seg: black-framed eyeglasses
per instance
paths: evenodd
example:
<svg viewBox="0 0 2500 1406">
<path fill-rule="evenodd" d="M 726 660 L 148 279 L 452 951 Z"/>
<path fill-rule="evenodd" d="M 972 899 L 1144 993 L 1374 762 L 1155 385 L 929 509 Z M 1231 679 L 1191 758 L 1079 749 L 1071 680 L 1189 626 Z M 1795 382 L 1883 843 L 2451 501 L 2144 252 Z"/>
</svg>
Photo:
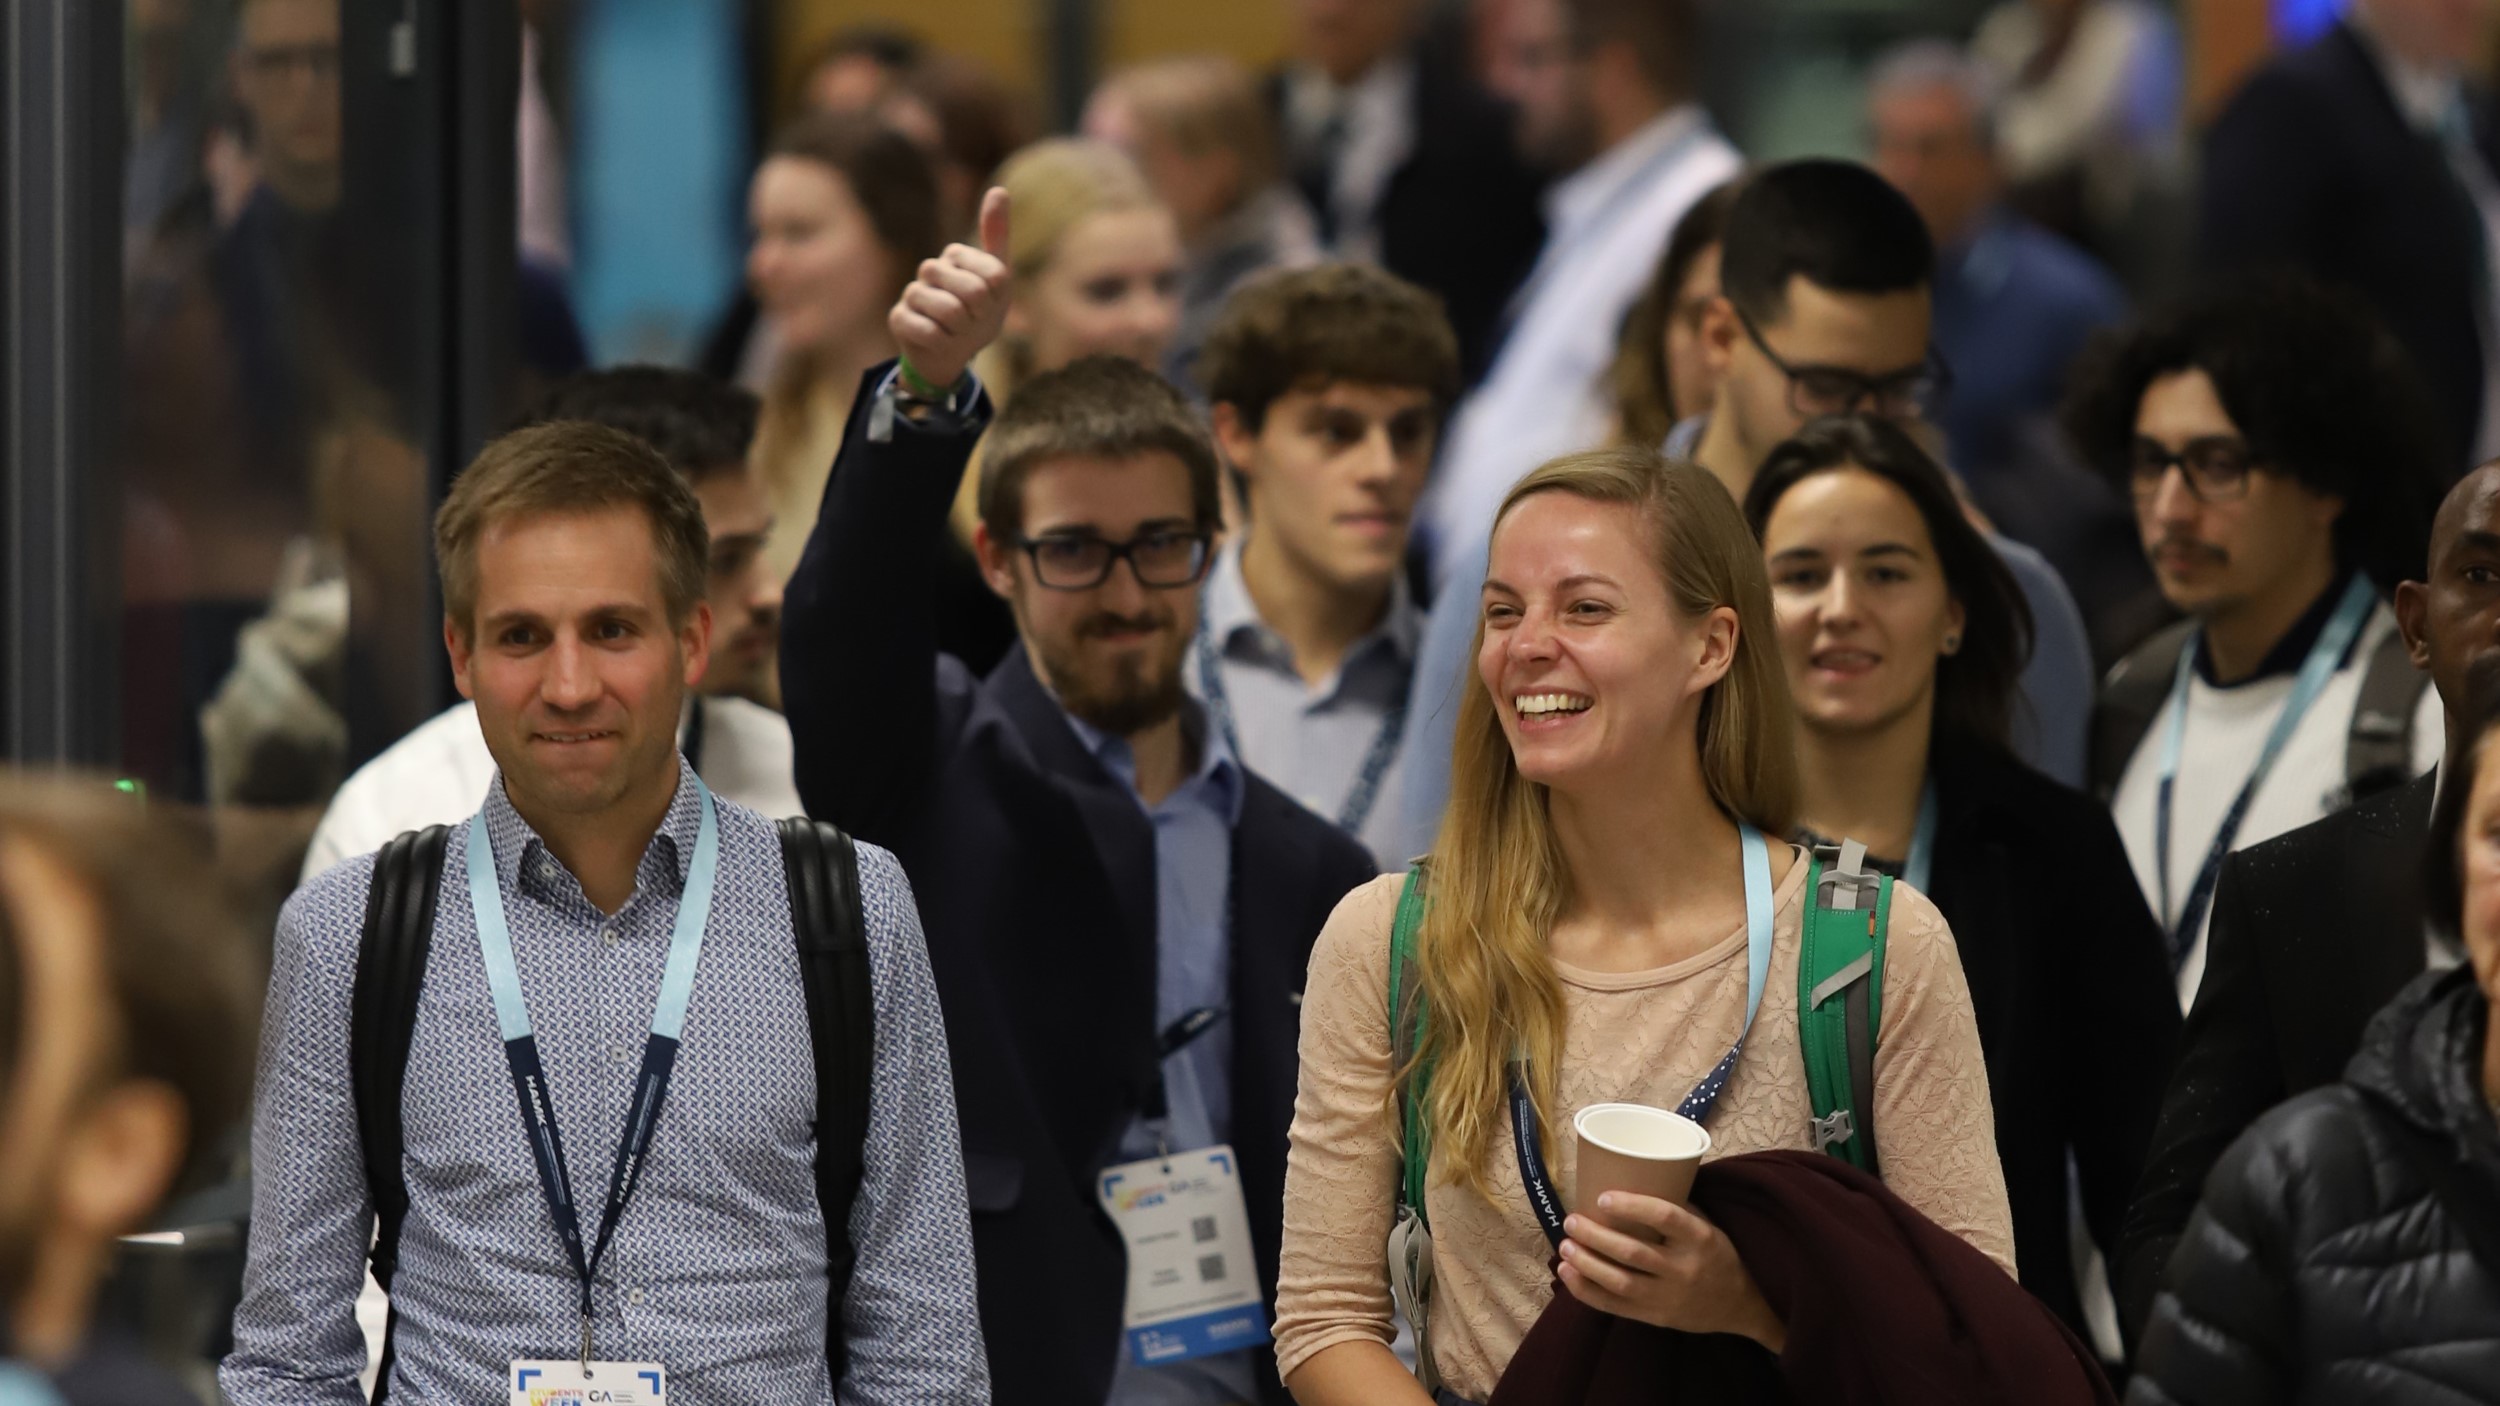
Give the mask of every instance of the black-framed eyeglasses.
<svg viewBox="0 0 2500 1406">
<path fill-rule="evenodd" d="M 1787 380 L 1790 410 L 1804 419 L 1855 413 L 1863 408 L 1889 419 L 1903 419 L 1931 413 L 1940 407 L 1952 384 L 1951 370 L 1940 351 L 1932 347 L 1920 365 L 1882 376 L 1869 376 L 1839 367 L 1792 365 L 1772 349 L 1750 316 L 1738 308 L 1737 317 L 1753 344 Z"/>
<path fill-rule="evenodd" d="M 1211 559 L 1212 532 L 1192 529 L 1157 529 L 1144 532 L 1121 544 L 1078 532 L 1019 539 L 1018 544 L 1032 562 L 1036 580 L 1045 587 L 1062 590 L 1089 590 L 1105 582 L 1118 562 L 1126 560 L 1142 586 L 1163 589 L 1193 586 L 1203 577 Z"/>
<path fill-rule="evenodd" d="M 2235 500 L 2247 494 L 2249 477 L 2257 462 L 2247 442 L 2235 436 L 2205 436 L 2190 441 L 2175 453 L 2157 441 L 2140 437 L 2134 440 L 2130 452 L 2130 484 L 2136 498 L 2148 500 L 2156 495 L 2172 467 L 2180 468 L 2190 495 L 2203 502 Z"/>
</svg>

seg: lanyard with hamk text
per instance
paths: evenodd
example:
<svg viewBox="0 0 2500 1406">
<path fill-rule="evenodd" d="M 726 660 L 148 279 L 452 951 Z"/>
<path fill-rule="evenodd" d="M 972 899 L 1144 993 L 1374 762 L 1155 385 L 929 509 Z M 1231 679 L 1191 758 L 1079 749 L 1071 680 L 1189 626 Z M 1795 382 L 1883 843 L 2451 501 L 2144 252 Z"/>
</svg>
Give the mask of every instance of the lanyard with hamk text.
<svg viewBox="0 0 2500 1406">
<path fill-rule="evenodd" d="M 581 1359 L 586 1365 L 593 1354 L 593 1277 L 637 1185 L 673 1070 L 716 880 L 719 846 L 716 806 L 700 778 L 694 780 L 701 808 L 699 832 L 676 917 L 662 985 L 613 1168 L 604 1210 L 595 1238 L 586 1251 L 551 1098 L 518 975 L 484 813 L 473 817 L 466 840 L 470 899 L 506 1055 L 545 1199 L 580 1284 Z"/>
<path fill-rule="evenodd" d="M 2170 913 L 2170 864 L 2173 798 L 2182 753 L 2195 658 L 2201 646 L 2201 630 L 2182 649 L 2167 707 L 2159 764 L 2155 819 L 2155 856 L 2160 899 L 2174 967 L 2183 966 L 2197 942 L 2201 926 L 2212 899 L 2223 859 L 2230 853 L 2255 796 L 2290 739 L 2353 645 L 2377 601 L 2369 577 L 2356 572 L 2331 618 L 2313 644 L 2248 776 L 2225 812 L 2177 913 Z"/>
<path fill-rule="evenodd" d="M 1767 840 L 1754 826 L 1739 823 L 1747 915 L 1748 991 L 1744 1023 L 1728 1052 L 1685 1097 L 1675 1112 L 1697 1123 L 1707 1123 L 1738 1062 L 1763 997 L 1775 939 L 1775 909 Z M 1559 1246 L 1564 1237 L 1562 1204 L 1545 1166 L 1538 1121 L 1527 1091 L 1523 1067 L 1515 1060 L 1508 1071 L 1515 1151 L 1524 1190 L 1549 1243 Z"/>
</svg>

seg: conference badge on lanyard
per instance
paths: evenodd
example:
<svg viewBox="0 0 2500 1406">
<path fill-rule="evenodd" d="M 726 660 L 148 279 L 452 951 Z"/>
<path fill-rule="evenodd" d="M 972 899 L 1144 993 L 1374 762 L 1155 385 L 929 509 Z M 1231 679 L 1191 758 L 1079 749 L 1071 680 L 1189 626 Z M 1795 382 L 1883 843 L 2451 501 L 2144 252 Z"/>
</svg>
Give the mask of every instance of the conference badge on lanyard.
<svg viewBox="0 0 2500 1406">
<path fill-rule="evenodd" d="M 673 1070 L 717 877 L 719 845 L 716 805 L 699 777 L 694 781 L 701 810 L 698 836 L 677 911 L 663 980 L 595 1237 L 586 1247 L 547 1081 L 517 969 L 484 812 L 469 823 L 466 852 L 469 894 L 485 968 L 524 1129 L 551 1217 L 579 1286 L 579 1352 L 569 1362 L 529 1360 L 510 1363 L 511 1400 L 517 1406 L 564 1402 L 647 1403 L 661 1401 L 666 1371 L 658 1364 L 594 1360 L 594 1285 L 597 1268 L 640 1181 Z"/>
<path fill-rule="evenodd" d="M 1237 1162 L 1229 1145 L 1216 1146 L 1106 1168 L 1097 1178 L 1098 1199 L 1119 1232 L 1127 1252 L 1128 1280 L 1123 1325 L 1128 1354 L 1138 1366 L 1156 1366 L 1242 1350 L 1270 1342 L 1255 1265 Z"/>
<path fill-rule="evenodd" d="M 642 1406 L 663 1406 L 668 1400 L 665 1368 L 656 1363 L 634 1362 L 579 1361 L 570 1359 L 514 1361 L 509 1367 L 508 1398 L 510 1406 Z"/>
</svg>

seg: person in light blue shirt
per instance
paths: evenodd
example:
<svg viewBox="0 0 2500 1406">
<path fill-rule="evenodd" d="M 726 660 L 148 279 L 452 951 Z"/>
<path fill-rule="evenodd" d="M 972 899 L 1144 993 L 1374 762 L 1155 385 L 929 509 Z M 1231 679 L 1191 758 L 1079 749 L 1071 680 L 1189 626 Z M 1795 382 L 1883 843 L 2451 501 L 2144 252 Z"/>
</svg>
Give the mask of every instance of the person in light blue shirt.
<svg viewBox="0 0 2500 1406">
<path fill-rule="evenodd" d="M 1437 301 L 1420 288 L 1370 266 L 1339 263 L 1271 275 L 1238 292 L 1211 333 L 1202 359 L 1216 440 L 1245 500 L 1242 539 L 1220 552 L 1203 593 L 1201 627 L 1184 678 L 1246 765 L 1369 847 L 1383 868 L 1396 868 L 1416 851 L 1402 847 L 1397 800 L 1405 763 L 1406 709 L 1421 618 L 1402 571 L 1414 510 L 1459 381 L 1458 343 Z"/>
<path fill-rule="evenodd" d="M 771 820 L 712 794 L 678 752 L 676 719 L 708 663 L 713 621 L 702 596 L 707 533 L 695 495 L 649 445 L 603 425 L 554 421 L 498 439 L 456 483 L 436 522 L 449 655 L 499 769 L 481 811 L 448 844 L 406 1066 L 401 1127 L 406 1194 L 380 1395 L 402 1402 L 500 1404 L 520 1362 L 582 1358 L 664 1372 L 669 1394 L 697 1402 L 984 1406 L 990 1401 L 945 1033 L 911 888 L 889 852 L 858 846 L 858 890 L 874 1021 L 861 1178 L 845 1224 L 830 1227 L 816 1187 L 818 1074 L 779 838 Z M 360 1402 L 364 1341 L 353 1312 L 375 1219 L 349 1059 L 361 935 L 375 864 L 359 858 L 298 889 L 279 919 L 254 1115 L 252 1232 L 243 1294 L 220 1384 L 234 1406 Z M 845 1236 L 853 1261 L 846 1290 L 833 1301 L 829 1236 Z M 547 1119 L 569 1155 L 542 1155 Z"/>
<path fill-rule="evenodd" d="M 1954 44 L 1929 39 L 1900 46 L 1878 59 L 1870 78 L 1868 115 L 1874 142 L 1872 165 L 1916 206 L 1937 247 L 1932 338 L 1955 374 L 1951 393 L 1936 413 L 1955 468 L 1970 483 L 2021 472 L 2018 429 L 2027 421 L 2046 421 L 2064 393 L 2068 370 L 2093 334 L 2126 318 L 2127 301 L 2115 278 L 2088 253 L 2003 205 L 2004 178 L 1995 156 L 1993 79 Z"/>
</svg>

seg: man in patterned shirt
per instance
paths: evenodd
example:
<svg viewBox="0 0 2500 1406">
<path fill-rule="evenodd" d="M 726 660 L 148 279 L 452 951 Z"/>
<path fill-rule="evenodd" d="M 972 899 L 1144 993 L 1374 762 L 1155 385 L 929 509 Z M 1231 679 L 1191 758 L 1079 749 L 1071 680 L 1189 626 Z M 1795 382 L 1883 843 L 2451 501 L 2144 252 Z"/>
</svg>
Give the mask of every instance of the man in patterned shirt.
<svg viewBox="0 0 2500 1406">
<path fill-rule="evenodd" d="M 875 1024 L 863 1177 L 846 1225 L 857 1263 L 839 1314 L 845 1373 L 837 1384 L 827 1366 L 827 1242 L 814 1179 L 816 1075 L 779 843 L 770 820 L 710 795 L 676 751 L 675 721 L 707 665 L 713 621 L 703 599 L 706 536 L 699 504 L 655 451 L 605 426 L 555 422 L 494 443 L 456 484 L 435 524 L 448 651 L 500 769 L 479 816 L 451 833 L 406 1070 L 402 1132 L 409 1205 L 400 1238 L 387 1392 L 399 1402 L 501 1404 L 570 1370 L 664 1374 L 667 1400 L 720 1403 L 941 1403 L 988 1401 L 946 1044 L 911 891 L 889 853 L 858 848 Z M 350 1078 L 350 1010 L 372 859 L 336 866 L 293 896 L 278 925 L 255 1112 L 253 1224 L 244 1295 L 221 1385 L 236 1404 L 358 1401 L 364 1346 L 352 1313 L 374 1219 Z"/>
</svg>

